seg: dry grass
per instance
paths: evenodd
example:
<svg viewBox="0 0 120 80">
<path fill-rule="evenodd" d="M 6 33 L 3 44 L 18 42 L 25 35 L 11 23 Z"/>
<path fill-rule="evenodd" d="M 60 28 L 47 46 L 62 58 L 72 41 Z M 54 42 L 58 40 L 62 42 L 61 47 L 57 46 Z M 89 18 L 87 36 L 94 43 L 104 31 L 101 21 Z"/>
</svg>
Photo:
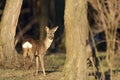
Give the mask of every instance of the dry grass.
<svg viewBox="0 0 120 80">
<path fill-rule="evenodd" d="M 61 72 L 55 72 L 47 74 L 48 75 L 44 77 L 43 74 L 39 74 L 38 76 L 34 76 L 33 72 L 34 74 L 34 70 L 15 70 L 5 69 L 7 70 L 0 69 L 0 80 L 59 80 L 62 76 Z"/>
<path fill-rule="evenodd" d="M 0 71 L 0 80 L 58 80 L 62 78 L 62 71 L 65 59 L 65 54 L 60 54 L 56 53 L 58 54 L 52 54 L 45 56 L 45 67 L 47 75 L 47 76 L 44 77 L 42 73 L 41 69 L 40 67 L 38 76 L 34 76 L 35 69 L 35 65 L 34 64 L 36 63 L 33 63 L 33 66 L 29 69 L 25 69 L 21 68 L 23 67 L 22 65 L 20 69 L 5 69 L 1 68 Z M 119 75 L 120 77 L 120 71 L 119 67 L 120 68 L 119 64 L 120 56 L 116 55 L 115 58 L 115 63 L 114 63 L 116 67 L 115 66 L 115 71 L 116 71 L 114 75 L 113 76 L 115 80 L 119 80 L 120 79 Z M 105 60 L 101 61 L 101 62 L 103 66 L 102 69 L 103 67 L 104 72 L 108 72 L 108 66 Z M 89 75 L 88 78 L 88 80 L 95 80 L 94 76 L 93 75 Z M 89 70 L 92 70 L 92 67 L 89 67 Z M 103 54 L 99 55 L 100 56 Z"/>
<path fill-rule="evenodd" d="M 65 54 L 52 54 L 45 56 L 45 67 L 47 75 L 47 76 L 44 77 L 42 73 L 41 69 L 40 67 L 39 74 L 38 76 L 34 76 L 35 68 L 34 64 L 36 63 L 34 61 L 33 64 L 31 68 L 29 69 L 19 68 L 21 69 L 5 69 L 1 68 L 0 71 L 0 80 L 59 80 L 62 76 L 62 72 L 61 74 L 62 68 L 62 67 L 64 64 L 65 58 Z M 28 68 L 29 63 L 27 66 Z M 28 58 L 27 60 L 29 60 Z"/>
</svg>

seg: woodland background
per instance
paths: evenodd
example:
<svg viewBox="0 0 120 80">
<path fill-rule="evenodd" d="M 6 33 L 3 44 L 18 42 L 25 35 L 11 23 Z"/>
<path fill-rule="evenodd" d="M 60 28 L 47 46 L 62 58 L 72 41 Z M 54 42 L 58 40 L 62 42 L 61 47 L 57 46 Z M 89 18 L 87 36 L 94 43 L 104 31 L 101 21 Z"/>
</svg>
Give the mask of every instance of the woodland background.
<svg viewBox="0 0 120 80">
<path fill-rule="evenodd" d="M 60 26 L 55 34 L 55 39 L 53 43 L 48 51 L 49 55 L 45 57 L 47 68 L 46 72 L 48 72 L 48 76 L 46 77 L 41 76 L 36 78 L 41 80 L 45 79 L 52 80 L 57 80 L 61 79 L 66 80 L 94 80 L 94 78 L 91 79 L 90 75 L 89 74 L 89 70 L 87 70 L 86 47 L 86 40 L 88 39 L 91 45 L 91 46 L 95 51 L 97 60 L 98 58 L 99 67 L 98 65 L 99 70 L 100 71 L 96 72 L 97 77 L 97 80 L 119 80 L 120 70 L 119 71 L 120 66 L 119 62 L 120 58 L 120 34 L 119 36 L 120 30 L 120 4 L 120 0 L 0 0 L 0 61 L 1 79 L 18 79 L 22 80 L 25 79 L 29 79 L 33 80 L 35 77 L 31 74 L 34 73 L 34 67 L 30 70 L 26 69 L 26 74 L 23 69 L 22 71 L 22 66 L 23 62 L 21 44 L 24 39 L 28 37 L 31 37 L 37 40 L 41 40 L 44 39 L 45 32 L 44 29 L 45 26 L 49 26 L 51 28 L 56 26 Z M 54 63 L 49 64 L 49 61 L 53 61 Z M 14 73 L 18 70 L 18 75 Z M 13 74 L 12 74 L 8 72 L 13 72 Z M 6 75 L 7 72 L 10 75 Z M 54 77 L 57 76 L 58 78 Z"/>
</svg>

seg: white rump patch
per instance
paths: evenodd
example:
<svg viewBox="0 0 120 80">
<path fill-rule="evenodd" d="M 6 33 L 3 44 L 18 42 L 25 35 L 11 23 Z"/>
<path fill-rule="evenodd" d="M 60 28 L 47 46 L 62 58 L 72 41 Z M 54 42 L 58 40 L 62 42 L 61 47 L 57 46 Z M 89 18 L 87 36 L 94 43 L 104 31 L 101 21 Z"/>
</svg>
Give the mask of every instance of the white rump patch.
<svg viewBox="0 0 120 80">
<path fill-rule="evenodd" d="M 32 48 L 32 44 L 31 43 L 27 41 L 28 42 L 26 42 L 21 46 L 24 48 Z"/>
</svg>

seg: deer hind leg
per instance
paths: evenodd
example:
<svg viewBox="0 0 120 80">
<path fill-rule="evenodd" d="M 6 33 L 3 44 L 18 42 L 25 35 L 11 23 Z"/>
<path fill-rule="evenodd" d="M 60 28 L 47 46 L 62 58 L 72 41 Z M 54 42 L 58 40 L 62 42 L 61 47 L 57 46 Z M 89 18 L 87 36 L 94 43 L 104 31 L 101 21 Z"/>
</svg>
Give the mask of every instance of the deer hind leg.
<svg viewBox="0 0 120 80">
<path fill-rule="evenodd" d="M 39 75 L 38 74 L 39 64 L 39 56 L 37 54 L 35 57 L 36 66 L 35 71 L 35 76 Z"/>
<path fill-rule="evenodd" d="M 23 48 L 23 57 L 24 58 L 23 61 L 24 59 L 23 63 L 24 61 L 23 65 L 25 69 L 25 64 L 28 51 L 27 48 Z"/>
<path fill-rule="evenodd" d="M 42 55 L 40 55 L 40 60 L 41 66 L 44 76 L 46 76 L 44 65 L 44 56 Z"/>
<path fill-rule="evenodd" d="M 29 70 L 32 66 L 33 62 L 33 57 L 31 55 L 30 61 Z"/>
<path fill-rule="evenodd" d="M 33 67 L 32 66 L 33 61 L 34 57 L 34 53 L 31 48 L 30 50 L 29 48 L 29 52 L 30 60 L 30 64 L 29 68 Z"/>
</svg>

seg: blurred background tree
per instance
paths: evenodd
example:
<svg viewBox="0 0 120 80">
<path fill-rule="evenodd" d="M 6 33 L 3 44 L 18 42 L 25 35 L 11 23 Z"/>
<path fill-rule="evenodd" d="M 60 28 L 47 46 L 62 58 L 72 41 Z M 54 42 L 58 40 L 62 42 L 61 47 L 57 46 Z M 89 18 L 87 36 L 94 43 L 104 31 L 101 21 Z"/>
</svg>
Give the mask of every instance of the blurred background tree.
<svg viewBox="0 0 120 80">
<path fill-rule="evenodd" d="M 90 7 L 91 5 L 91 10 L 89 11 L 93 11 L 88 13 L 90 13 L 89 16 L 89 17 L 93 20 L 91 21 L 95 23 L 93 24 L 90 23 L 90 24 L 92 27 L 92 29 L 91 29 L 94 34 L 98 34 L 103 33 L 105 34 L 101 36 L 104 36 L 104 41 L 102 41 L 106 43 L 106 60 L 109 67 L 107 68 L 110 69 L 110 75 L 111 75 L 110 79 L 113 80 L 113 68 L 115 68 L 114 64 L 115 66 L 114 62 L 116 62 L 115 60 L 116 56 L 115 58 L 116 53 L 117 55 L 120 53 L 115 50 L 118 50 L 119 51 L 120 39 L 119 34 L 120 36 L 119 31 L 120 33 L 119 29 L 120 31 L 119 27 L 120 29 L 120 7 L 119 3 L 120 5 L 120 0 L 114 0 L 116 1 L 110 0 L 88 0 L 89 4 Z"/>
</svg>

